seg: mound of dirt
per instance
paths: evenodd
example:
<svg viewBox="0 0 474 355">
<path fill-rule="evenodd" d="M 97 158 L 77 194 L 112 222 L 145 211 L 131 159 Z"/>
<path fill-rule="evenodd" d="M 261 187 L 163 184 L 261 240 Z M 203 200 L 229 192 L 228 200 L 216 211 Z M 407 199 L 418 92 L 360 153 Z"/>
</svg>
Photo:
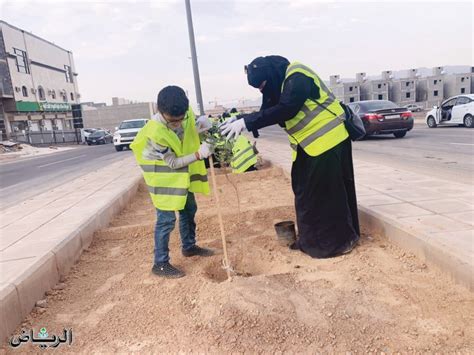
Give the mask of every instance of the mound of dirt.
<svg viewBox="0 0 474 355">
<path fill-rule="evenodd" d="M 474 348 L 474 297 L 467 289 L 457 285 L 413 256 L 402 251 L 377 236 L 363 235 L 359 246 L 350 254 L 339 258 L 318 260 L 278 244 L 273 227 L 275 222 L 295 218 L 290 184 L 280 169 L 270 168 L 240 175 L 218 175 L 218 183 L 233 278 L 229 281 L 222 266 L 222 246 L 215 204 L 212 197 L 198 197 L 198 244 L 216 249 L 216 255 L 206 258 L 181 256 L 178 228 L 172 233 L 170 245 L 172 263 L 186 272 L 186 277 L 175 280 L 160 279 L 151 273 L 153 254 L 153 234 L 155 211 L 143 185 L 129 207 L 113 221 L 110 227 L 96 233 L 92 244 L 64 281 L 66 288 L 52 291 L 47 296 L 48 308 L 35 309 L 23 324 L 25 328 L 46 326 L 49 332 L 59 334 L 65 327 L 74 329 L 74 343 L 70 346 L 61 346 L 55 351 L 86 354 L 120 352 L 154 353 L 199 352 L 227 353 L 234 352 L 269 353 L 280 352 L 305 353 L 350 351 L 355 353 L 378 352 L 472 352 Z M 27 352 L 39 352 L 38 348 L 26 343 L 20 350 Z"/>
</svg>

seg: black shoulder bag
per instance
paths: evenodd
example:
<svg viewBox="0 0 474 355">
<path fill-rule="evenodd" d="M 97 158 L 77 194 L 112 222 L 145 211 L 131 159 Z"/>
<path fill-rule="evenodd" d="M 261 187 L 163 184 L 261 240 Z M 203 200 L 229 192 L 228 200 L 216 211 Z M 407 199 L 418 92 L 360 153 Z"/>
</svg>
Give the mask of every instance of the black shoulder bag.
<svg viewBox="0 0 474 355">
<path fill-rule="evenodd" d="M 366 131 L 363 122 L 358 114 L 354 113 L 352 109 L 343 103 L 341 101 L 340 104 L 344 110 L 346 118 L 344 122 L 347 130 L 352 141 L 360 140 L 366 135 Z"/>
<path fill-rule="evenodd" d="M 349 136 L 352 141 L 357 141 L 362 139 L 366 135 L 366 131 L 363 122 L 358 114 L 354 113 L 352 109 L 343 103 L 341 101 L 340 104 L 343 109 L 345 113 L 345 117 L 344 124 L 348 132 Z M 326 107 L 325 105 L 317 102 L 316 100 L 312 99 L 315 103 L 321 106 L 336 117 L 338 116 Z"/>
</svg>

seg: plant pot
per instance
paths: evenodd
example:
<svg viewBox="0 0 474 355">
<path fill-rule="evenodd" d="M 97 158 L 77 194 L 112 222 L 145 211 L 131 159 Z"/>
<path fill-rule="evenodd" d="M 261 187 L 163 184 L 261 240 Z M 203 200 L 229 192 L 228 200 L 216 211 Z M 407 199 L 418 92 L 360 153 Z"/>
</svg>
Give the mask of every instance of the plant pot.
<svg viewBox="0 0 474 355">
<path fill-rule="evenodd" d="M 281 245 L 288 246 L 293 243 L 296 239 L 295 223 L 292 221 L 281 221 L 283 222 L 279 222 L 274 225 L 277 236 L 277 239 Z"/>
</svg>

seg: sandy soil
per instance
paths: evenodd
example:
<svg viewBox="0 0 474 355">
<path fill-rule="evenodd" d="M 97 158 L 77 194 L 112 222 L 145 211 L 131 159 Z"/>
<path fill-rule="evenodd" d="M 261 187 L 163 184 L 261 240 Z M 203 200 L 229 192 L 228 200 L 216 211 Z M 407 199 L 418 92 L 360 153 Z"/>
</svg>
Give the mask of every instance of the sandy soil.
<svg viewBox="0 0 474 355">
<path fill-rule="evenodd" d="M 48 292 L 48 308 L 34 310 L 22 326 L 28 329 L 46 327 L 51 334 L 61 334 L 63 327 L 73 327 L 74 344 L 61 346 L 54 351 L 88 354 L 118 352 L 202 352 L 225 353 L 235 352 L 268 353 L 282 352 L 305 353 L 350 351 L 354 353 L 381 352 L 451 352 L 474 353 L 474 296 L 468 290 L 453 283 L 443 275 L 377 236 L 363 235 L 360 245 L 349 255 L 333 259 L 317 260 L 278 244 L 273 228 L 274 222 L 294 218 L 293 199 L 289 182 L 278 168 L 237 176 L 218 175 L 218 181 L 233 273 L 232 281 L 226 280 L 226 272 L 221 268 L 222 252 L 216 210 L 212 198 L 198 198 L 199 209 L 197 218 L 199 245 L 216 248 L 217 255 L 209 258 L 181 257 L 177 229 L 173 233 L 170 246 L 172 262 L 186 272 L 187 276 L 176 280 L 161 279 L 151 273 L 152 260 L 154 211 L 146 191 L 141 187 L 132 205 L 113 221 L 110 227 L 97 233 L 92 244 L 64 281 L 65 289 Z M 41 352 L 29 343 L 15 351 L 5 347 L 7 352 Z M 236 213 L 238 204 L 234 187 L 239 191 L 240 214 Z"/>
</svg>

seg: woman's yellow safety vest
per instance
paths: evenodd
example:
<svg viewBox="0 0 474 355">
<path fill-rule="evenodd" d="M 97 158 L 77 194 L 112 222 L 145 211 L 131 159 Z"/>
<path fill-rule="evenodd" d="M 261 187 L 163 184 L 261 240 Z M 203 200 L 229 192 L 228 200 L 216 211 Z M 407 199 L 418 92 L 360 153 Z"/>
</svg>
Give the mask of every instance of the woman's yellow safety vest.
<svg viewBox="0 0 474 355">
<path fill-rule="evenodd" d="M 343 109 L 339 102 L 325 84 L 313 70 L 306 66 L 298 62 L 292 62 L 288 67 L 286 71 L 285 80 L 291 75 L 298 72 L 303 74 L 312 79 L 315 85 L 319 88 L 320 96 L 318 100 L 307 99 L 298 113 L 292 119 L 285 121 L 285 131 L 287 132 L 292 150 L 292 155 L 293 161 L 296 160 L 297 145 L 300 145 L 309 156 L 317 156 L 327 151 L 343 141 L 349 136 L 344 124 L 345 114 Z"/>
<path fill-rule="evenodd" d="M 148 139 L 163 147 L 168 147 L 179 157 L 194 153 L 199 149 L 200 143 L 199 136 L 195 127 L 195 115 L 190 107 L 185 116 L 183 123 L 184 133 L 182 142 L 175 133 L 164 124 L 155 120 L 149 120 L 145 126 L 140 130 L 130 146 L 138 163 L 143 171 L 143 175 L 149 191 L 153 203 L 156 208 L 162 210 L 172 211 L 183 210 L 186 203 L 188 191 L 195 193 L 209 194 L 209 187 L 206 168 L 203 161 L 197 161 L 192 163 L 188 166 L 178 169 L 172 169 L 162 160 L 147 160 L 142 157 L 143 151 L 147 145 Z"/>
<path fill-rule="evenodd" d="M 231 165 L 233 173 L 243 173 L 249 168 L 257 163 L 257 156 L 251 143 L 244 135 L 240 135 L 234 143 L 232 150 L 232 156 Z"/>
</svg>

